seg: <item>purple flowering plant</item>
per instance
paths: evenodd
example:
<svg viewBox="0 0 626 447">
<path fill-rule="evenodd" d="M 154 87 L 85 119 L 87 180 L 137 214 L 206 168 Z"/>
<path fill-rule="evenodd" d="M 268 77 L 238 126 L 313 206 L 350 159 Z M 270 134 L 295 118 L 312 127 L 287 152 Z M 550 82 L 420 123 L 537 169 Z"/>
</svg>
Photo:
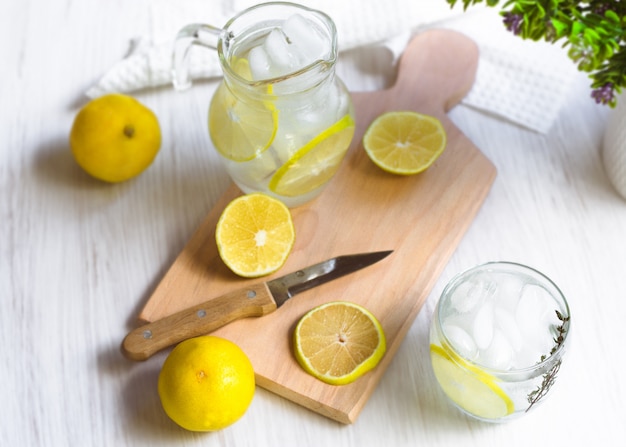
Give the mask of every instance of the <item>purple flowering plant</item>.
<svg viewBox="0 0 626 447">
<path fill-rule="evenodd" d="M 568 48 L 568 56 L 577 66 L 578 70 L 589 73 L 591 81 L 591 97 L 598 103 L 614 107 L 617 102 L 617 96 L 626 85 L 626 0 L 599 0 L 582 2 L 569 0 L 508 0 L 503 3 L 501 14 L 504 26 L 510 31 L 524 39 L 543 40 L 553 43 L 562 42 L 562 46 Z M 461 1 L 466 9 L 471 5 L 485 2 L 489 6 L 497 6 L 500 0 L 445 0 L 452 6 Z"/>
</svg>

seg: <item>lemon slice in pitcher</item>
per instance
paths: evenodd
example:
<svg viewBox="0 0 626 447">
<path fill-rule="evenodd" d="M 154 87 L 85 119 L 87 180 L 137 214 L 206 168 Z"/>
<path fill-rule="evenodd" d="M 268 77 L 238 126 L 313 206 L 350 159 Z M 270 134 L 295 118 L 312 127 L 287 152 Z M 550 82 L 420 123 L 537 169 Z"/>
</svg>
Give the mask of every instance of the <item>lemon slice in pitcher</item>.
<svg viewBox="0 0 626 447">
<path fill-rule="evenodd" d="M 514 412 L 514 404 L 511 399 L 498 385 L 495 377 L 468 363 L 453 353 L 437 345 L 430 345 L 432 367 L 435 375 L 445 394 L 462 409 L 480 418 L 489 419 L 497 419 L 508 415 Z"/>
<path fill-rule="evenodd" d="M 355 125 L 352 116 L 348 114 L 316 136 L 296 152 L 273 176 L 269 184 L 270 190 L 282 196 L 293 197 L 305 194 L 323 185 L 331 179 L 338 169 L 342 160 L 350 145 L 355 129 Z"/>
<path fill-rule="evenodd" d="M 229 160 L 240 162 L 251 160 L 270 147 L 275 137 L 278 126 L 278 112 L 271 101 L 257 101 L 243 102 L 227 87 L 225 83 L 221 83 L 214 95 L 211 102 L 209 112 L 209 132 L 213 143 L 218 152 Z M 267 90 L 271 94 L 271 85 Z"/>
</svg>

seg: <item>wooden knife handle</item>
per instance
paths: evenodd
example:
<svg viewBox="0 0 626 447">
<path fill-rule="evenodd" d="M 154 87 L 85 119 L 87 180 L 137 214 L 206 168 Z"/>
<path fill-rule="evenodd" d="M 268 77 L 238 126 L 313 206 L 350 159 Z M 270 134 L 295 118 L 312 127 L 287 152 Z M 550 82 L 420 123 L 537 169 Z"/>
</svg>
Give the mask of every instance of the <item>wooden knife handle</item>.
<svg viewBox="0 0 626 447">
<path fill-rule="evenodd" d="M 260 283 L 225 294 L 195 306 L 137 328 L 129 333 L 125 338 L 122 344 L 122 351 L 127 358 L 138 361 L 146 360 L 155 353 L 163 349 L 186 339 L 209 333 L 235 320 L 248 317 L 256 317 L 268 314 L 276 310 L 277 306 L 266 284 Z"/>
</svg>

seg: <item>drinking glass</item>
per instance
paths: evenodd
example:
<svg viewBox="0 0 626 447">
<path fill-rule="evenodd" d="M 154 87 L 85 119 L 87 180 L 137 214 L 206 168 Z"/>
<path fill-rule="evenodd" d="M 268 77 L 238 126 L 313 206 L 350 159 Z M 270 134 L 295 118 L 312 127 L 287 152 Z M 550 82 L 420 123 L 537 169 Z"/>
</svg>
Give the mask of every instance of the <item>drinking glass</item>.
<svg viewBox="0 0 626 447">
<path fill-rule="evenodd" d="M 535 269 L 517 263 L 503 262 L 491 262 L 473 268 L 454 277 L 443 291 L 433 316 L 430 334 L 430 352 L 433 371 L 442 390 L 453 403 L 464 412 L 478 419 L 494 422 L 508 420 L 522 415 L 536 408 L 551 392 L 559 374 L 568 344 L 571 322 L 570 311 L 567 301 L 557 286 L 547 277 Z"/>
</svg>

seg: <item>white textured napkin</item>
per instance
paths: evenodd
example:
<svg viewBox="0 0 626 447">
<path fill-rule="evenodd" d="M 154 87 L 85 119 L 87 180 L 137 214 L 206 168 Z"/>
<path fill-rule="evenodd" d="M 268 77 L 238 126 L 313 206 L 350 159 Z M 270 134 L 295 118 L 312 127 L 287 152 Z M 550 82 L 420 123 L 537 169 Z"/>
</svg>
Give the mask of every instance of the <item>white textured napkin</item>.
<svg viewBox="0 0 626 447">
<path fill-rule="evenodd" d="M 482 11 L 478 14 L 449 21 L 441 25 L 461 32 L 472 38 L 478 45 L 480 50 L 480 58 L 475 82 L 471 90 L 463 101 L 466 105 L 491 113 L 545 134 L 550 128 L 563 104 L 573 80 L 578 73 L 575 66 L 559 44 L 555 45 L 543 41 L 537 42 L 522 39 L 505 30 L 497 10 L 490 9 Z"/>
<path fill-rule="evenodd" d="M 465 13 L 459 5 L 452 10 L 445 0 L 319 0 L 299 0 L 298 2 L 326 12 L 334 20 L 337 27 L 340 52 L 364 46 L 378 45 L 387 47 L 397 56 L 401 54 L 411 34 L 433 27 L 455 29 L 471 37 L 479 45 L 480 57 L 476 81 L 469 94 L 463 100 L 464 104 L 495 115 L 539 132 L 547 132 L 558 114 L 576 70 L 559 46 L 538 42 L 524 41 L 506 31 L 497 10 L 484 7 L 474 7 Z M 201 22 L 219 27 L 241 10 L 260 2 L 256 0 L 180 0 L 175 2 L 159 0 L 152 4 L 148 16 L 149 35 L 133 39 L 133 51 L 109 70 L 86 94 L 92 98 L 109 92 L 128 92 L 171 84 L 171 55 L 173 38 L 185 24 Z M 189 67 L 192 79 L 219 77 L 221 73 L 216 51 L 210 51 L 203 48 L 192 48 Z"/>
</svg>

